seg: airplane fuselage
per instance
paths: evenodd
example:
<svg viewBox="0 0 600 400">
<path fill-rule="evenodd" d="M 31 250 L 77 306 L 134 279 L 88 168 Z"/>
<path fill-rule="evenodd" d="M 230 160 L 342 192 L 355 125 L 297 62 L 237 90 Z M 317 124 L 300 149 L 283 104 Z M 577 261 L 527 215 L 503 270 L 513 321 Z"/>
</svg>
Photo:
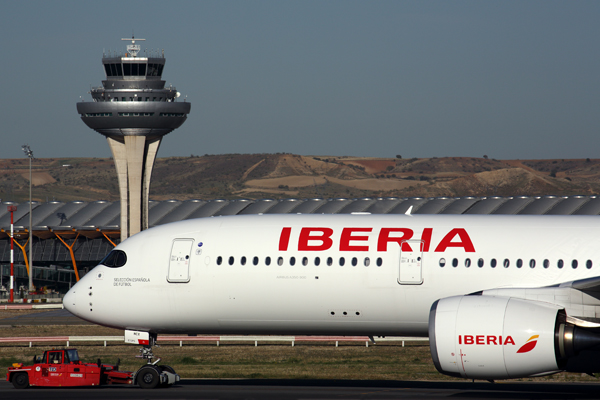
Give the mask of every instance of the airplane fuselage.
<svg viewBox="0 0 600 400">
<path fill-rule="evenodd" d="M 115 250 L 124 252 L 128 260 L 120 267 L 100 265 L 84 276 L 65 298 L 65 306 L 80 317 L 100 324 L 124 329 L 160 333 L 280 334 L 393 335 L 427 336 L 430 307 L 437 299 L 494 289 L 539 288 L 597 276 L 600 265 L 600 217 L 577 216 L 309 215 L 255 215 L 188 220 L 143 231 L 118 245 Z M 581 303 L 581 317 L 598 318 L 600 312 L 598 305 Z M 568 307 L 573 307 L 573 299 L 568 299 Z M 557 295 L 552 302 L 561 303 Z"/>
</svg>

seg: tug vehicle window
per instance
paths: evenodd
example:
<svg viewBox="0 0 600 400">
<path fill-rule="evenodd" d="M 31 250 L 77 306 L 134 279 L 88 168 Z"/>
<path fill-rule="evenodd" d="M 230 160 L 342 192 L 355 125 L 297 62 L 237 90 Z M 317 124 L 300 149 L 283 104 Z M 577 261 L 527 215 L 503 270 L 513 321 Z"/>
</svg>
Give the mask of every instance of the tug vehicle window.
<svg viewBox="0 0 600 400">
<path fill-rule="evenodd" d="M 127 260 L 126 252 L 119 250 L 113 250 L 99 263 L 111 268 L 117 268 L 121 267 L 125 265 Z"/>
<path fill-rule="evenodd" d="M 73 349 L 68 349 L 70 350 L 66 350 L 66 354 L 68 359 L 67 361 L 73 362 L 75 363 L 79 361 L 78 353 L 77 350 Z"/>
</svg>

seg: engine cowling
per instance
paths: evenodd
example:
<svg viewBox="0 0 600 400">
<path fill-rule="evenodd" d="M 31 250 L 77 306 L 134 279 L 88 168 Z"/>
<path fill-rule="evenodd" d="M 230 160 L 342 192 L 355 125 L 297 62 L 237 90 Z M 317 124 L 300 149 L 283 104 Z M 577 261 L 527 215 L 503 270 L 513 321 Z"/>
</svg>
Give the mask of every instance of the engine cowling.
<svg viewBox="0 0 600 400">
<path fill-rule="evenodd" d="M 561 307 L 547 303 L 504 297 L 474 295 L 444 298 L 435 302 L 431 308 L 429 320 L 429 335 L 432 358 L 439 372 L 452 376 L 473 379 L 495 380 L 537 376 L 562 371 L 566 358 L 575 353 L 573 342 L 573 327 L 566 324 L 566 314 Z"/>
</svg>

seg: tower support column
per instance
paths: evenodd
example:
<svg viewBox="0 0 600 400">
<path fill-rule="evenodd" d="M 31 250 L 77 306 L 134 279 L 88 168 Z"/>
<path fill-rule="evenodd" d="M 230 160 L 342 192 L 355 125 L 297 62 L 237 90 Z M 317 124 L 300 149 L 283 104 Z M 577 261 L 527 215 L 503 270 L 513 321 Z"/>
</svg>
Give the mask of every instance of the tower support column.
<svg viewBox="0 0 600 400">
<path fill-rule="evenodd" d="M 155 138 L 148 140 L 143 136 L 125 136 L 123 137 L 106 137 L 112 152 L 116 168 L 119 185 L 121 214 L 120 222 L 121 226 L 121 241 L 143 230 L 148 228 L 148 210 L 149 192 L 151 176 L 157 152 L 162 138 Z"/>
</svg>

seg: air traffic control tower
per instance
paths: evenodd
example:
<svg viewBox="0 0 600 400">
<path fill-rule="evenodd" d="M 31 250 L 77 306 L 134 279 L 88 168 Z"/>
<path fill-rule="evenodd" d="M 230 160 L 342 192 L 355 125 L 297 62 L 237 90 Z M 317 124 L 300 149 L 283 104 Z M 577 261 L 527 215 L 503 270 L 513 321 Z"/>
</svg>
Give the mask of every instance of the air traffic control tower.
<svg viewBox="0 0 600 400">
<path fill-rule="evenodd" d="M 186 101 L 177 101 L 179 94 L 174 87 L 166 87 L 162 75 L 165 63 L 164 52 L 142 57 L 138 55 L 141 46 L 135 42 L 146 40 L 133 38 L 121 40 L 131 41 L 125 54 L 103 54 L 102 62 L 106 76 L 101 87 L 92 88 L 90 92 L 94 102 L 79 102 L 76 107 L 85 125 L 106 136 L 114 158 L 119 183 L 121 208 L 121 241 L 148 227 L 148 200 L 151 175 L 157 152 L 163 136 L 182 125 L 190 111 L 191 104 Z"/>
</svg>

